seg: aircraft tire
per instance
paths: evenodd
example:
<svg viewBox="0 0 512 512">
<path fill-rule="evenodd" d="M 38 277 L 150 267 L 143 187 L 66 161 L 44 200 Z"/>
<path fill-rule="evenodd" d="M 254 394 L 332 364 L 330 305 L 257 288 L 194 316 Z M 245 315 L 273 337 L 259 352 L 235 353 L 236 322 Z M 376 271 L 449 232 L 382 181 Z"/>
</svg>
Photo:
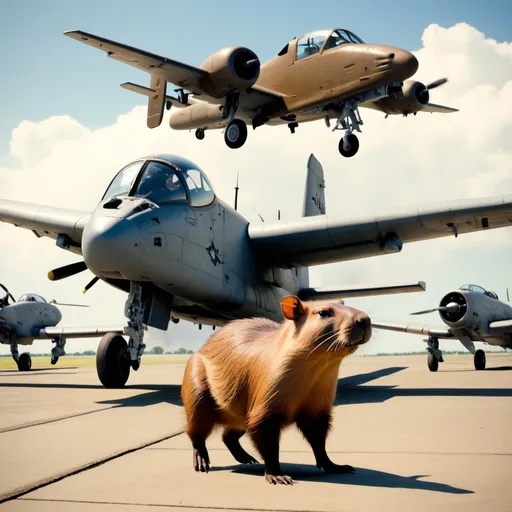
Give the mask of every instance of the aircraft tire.
<svg viewBox="0 0 512 512">
<path fill-rule="evenodd" d="M 431 352 L 429 352 L 427 358 L 427 363 L 428 367 L 431 372 L 435 372 L 438 370 L 438 366 L 439 362 L 435 355 Z"/>
<path fill-rule="evenodd" d="M 197 128 L 195 132 L 195 137 L 199 140 L 203 140 L 205 136 L 205 130 L 201 128 Z"/>
<path fill-rule="evenodd" d="M 348 137 L 349 148 L 347 149 L 344 148 L 344 138 L 342 137 L 339 143 L 338 149 L 341 155 L 348 158 L 354 156 L 358 152 L 359 146 L 359 140 L 355 134 L 350 134 Z"/>
<path fill-rule="evenodd" d="M 30 354 L 28 353 L 22 353 L 19 357 L 17 364 L 18 366 L 19 371 L 29 371 L 31 368 L 32 363 Z"/>
<path fill-rule="evenodd" d="M 121 335 L 114 333 L 107 333 L 101 340 L 98 347 L 96 359 L 97 374 L 101 383 L 107 388 L 120 388 L 124 386 L 128 379 L 130 372 L 130 361 L 127 342 Z"/>
<path fill-rule="evenodd" d="M 474 357 L 474 366 L 476 370 L 484 370 L 486 366 L 486 359 L 485 352 L 480 349 L 475 352 Z"/>
<path fill-rule="evenodd" d="M 224 134 L 225 142 L 228 147 L 232 149 L 236 149 L 242 147 L 246 141 L 247 137 L 247 127 L 246 123 L 242 120 L 238 119 L 234 119 L 230 121 L 226 127 Z"/>
</svg>

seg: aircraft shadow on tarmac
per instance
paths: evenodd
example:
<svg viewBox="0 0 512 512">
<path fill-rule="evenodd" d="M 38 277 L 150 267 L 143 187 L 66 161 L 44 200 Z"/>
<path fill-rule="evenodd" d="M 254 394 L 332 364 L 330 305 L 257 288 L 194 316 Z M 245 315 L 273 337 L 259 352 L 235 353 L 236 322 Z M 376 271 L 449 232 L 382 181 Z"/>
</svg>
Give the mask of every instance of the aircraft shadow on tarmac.
<svg viewBox="0 0 512 512">
<path fill-rule="evenodd" d="M 353 485 L 369 487 L 411 489 L 446 493 L 451 494 L 473 494 L 475 491 L 454 487 L 447 484 L 422 480 L 420 479 L 431 475 L 418 475 L 404 476 L 370 469 L 355 467 L 355 473 L 339 475 L 327 474 L 322 471 L 307 465 L 302 464 L 281 462 L 282 472 L 292 477 L 294 481 L 299 481 L 323 482 L 333 484 Z M 263 478 L 263 464 L 252 464 L 244 466 L 238 465 L 218 467 L 212 467 L 209 471 L 223 471 L 230 470 L 234 473 L 252 475 Z"/>
<path fill-rule="evenodd" d="M 451 397 L 463 396 L 470 397 L 512 397 L 512 389 L 497 388 L 404 388 L 394 385 L 362 385 L 380 378 L 394 374 L 407 368 L 403 366 L 397 366 L 339 379 L 334 404 L 336 406 L 350 404 L 381 403 L 396 397 L 434 397 L 438 396 Z M 128 385 L 119 391 L 120 397 L 106 400 L 99 400 L 95 403 L 103 405 L 111 405 L 115 407 L 144 407 L 164 402 L 174 405 L 181 406 L 181 386 L 177 384 L 169 385 Z M 84 389 L 109 392 L 110 396 L 117 390 L 106 390 L 100 385 L 45 383 L 28 383 L 0 382 L 0 388 L 35 388 L 58 389 Z M 141 390 L 148 392 L 128 397 L 121 396 L 133 390 Z"/>
</svg>

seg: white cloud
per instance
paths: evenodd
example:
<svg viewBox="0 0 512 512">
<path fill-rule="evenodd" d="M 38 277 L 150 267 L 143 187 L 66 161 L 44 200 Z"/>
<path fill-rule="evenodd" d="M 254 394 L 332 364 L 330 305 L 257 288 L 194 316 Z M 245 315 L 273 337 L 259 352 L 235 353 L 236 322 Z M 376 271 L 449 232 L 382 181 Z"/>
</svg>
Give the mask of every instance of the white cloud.
<svg viewBox="0 0 512 512">
<path fill-rule="evenodd" d="M 418 78 L 426 83 L 447 75 L 451 82 L 431 92 L 431 101 L 460 108 L 460 112 L 448 115 L 428 114 L 384 119 L 384 115 L 361 108 L 364 123 L 358 156 L 343 160 L 336 148 L 341 132 L 332 133 L 321 121 L 300 126 L 293 136 L 286 127 L 264 127 L 249 131 L 248 143 L 236 152 L 227 148 L 219 131 L 207 133 L 204 141 L 197 141 L 192 133 L 172 131 L 165 120 L 156 130 L 147 130 L 145 105 L 118 117 L 113 125 L 91 130 L 68 116 L 57 116 L 38 123 L 24 121 L 12 131 L 11 154 L 20 162 L 15 168 L 0 168 L 0 197 L 92 211 L 114 174 L 132 159 L 153 152 L 176 153 L 194 160 L 208 173 L 219 196 L 232 204 L 236 173 L 240 169 L 240 212 L 253 222 L 261 222 L 253 208 L 267 221 L 276 219 L 279 208 L 284 219 L 300 216 L 306 160 L 312 151 L 324 166 L 327 185 L 327 206 L 329 213 L 346 216 L 396 208 L 417 203 L 512 193 L 512 44 L 495 42 L 464 23 L 446 29 L 432 24 L 423 33 L 423 47 L 416 53 L 420 62 Z M 446 290 L 467 281 L 479 282 L 503 295 L 506 284 L 501 276 L 508 276 L 511 252 L 512 228 L 408 245 L 403 254 L 312 268 L 312 283 L 320 285 L 388 283 L 425 279 L 429 285 L 427 293 L 386 298 L 360 299 L 352 303 L 380 318 L 406 319 L 410 311 L 432 306 Z M 30 232 L 0 224 L 0 279 L 18 294 L 30 290 L 61 301 L 90 303 L 90 310 L 65 308 L 63 325 L 123 323 L 124 294 L 99 282 L 85 297 L 78 292 L 93 275 L 87 272 L 54 284 L 46 279 L 47 270 L 74 261 L 78 258 L 56 248 L 51 240 L 37 240 Z M 420 337 L 378 332 L 365 353 L 423 348 Z M 210 331 L 180 324 L 163 335 L 175 346 L 184 346 L 188 340 L 201 341 Z M 150 342 L 160 342 L 161 332 L 151 331 Z M 75 344 L 81 349 L 92 345 L 92 340 Z M 428 320 L 438 324 L 437 317 Z"/>
</svg>

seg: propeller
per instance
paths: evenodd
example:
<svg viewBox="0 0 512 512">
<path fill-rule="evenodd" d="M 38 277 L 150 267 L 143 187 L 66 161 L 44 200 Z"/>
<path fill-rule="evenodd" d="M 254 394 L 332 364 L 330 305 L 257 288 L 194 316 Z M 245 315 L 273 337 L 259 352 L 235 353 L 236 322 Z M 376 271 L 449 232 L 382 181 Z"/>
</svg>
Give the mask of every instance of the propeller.
<svg viewBox="0 0 512 512">
<path fill-rule="evenodd" d="M 441 311 L 449 313 L 456 313 L 460 311 L 460 307 L 461 307 L 458 303 L 454 302 L 452 302 L 444 306 L 440 307 L 422 311 L 416 312 L 411 313 L 411 315 L 418 315 L 430 313 L 437 311 Z"/>
<path fill-rule="evenodd" d="M 52 270 L 48 272 L 48 278 L 53 281 L 55 281 L 70 277 L 84 271 L 88 269 L 87 264 L 83 261 L 63 266 Z M 85 287 L 81 292 L 86 293 L 91 287 L 95 285 L 99 278 L 95 276 Z M 69 305 L 78 306 L 73 304 L 60 304 L 63 305 Z"/>
<path fill-rule="evenodd" d="M 446 78 L 442 78 L 429 83 L 425 87 L 425 89 L 420 90 L 420 94 L 423 96 L 429 96 L 429 91 L 438 87 L 448 82 L 449 81 L 447 77 Z"/>
<path fill-rule="evenodd" d="M 54 281 L 60 280 L 77 274 L 88 269 L 85 261 L 79 262 L 63 266 L 52 270 L 48 272 L 48 276 L 49 280 Z"/>
</svg>

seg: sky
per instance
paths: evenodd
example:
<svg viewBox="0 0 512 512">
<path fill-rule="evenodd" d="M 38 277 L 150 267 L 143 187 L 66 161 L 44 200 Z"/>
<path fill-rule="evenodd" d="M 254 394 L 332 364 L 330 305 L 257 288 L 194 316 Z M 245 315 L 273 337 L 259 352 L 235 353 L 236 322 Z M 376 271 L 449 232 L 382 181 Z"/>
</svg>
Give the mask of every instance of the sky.
<svg viewBox="0 0 512 512">
<path fill-rule="evenodd" d="M 186 3 L 153 1 L 150 8 L 140 2 L 0 1 L 0 47 L 4 49 L 0 99 L 0 197 L 92 211 L 114 174 L 130 160 L 153 151 L 178 153 L 197 162 L 210 177 L 218 195 L 231 204 L 236 175 L 240 169 L 240 210 L 252 223 L 275 219 L 279 208 L 285 220 L 300 216 L 307 157 L 313 152 L 325 168 L 327 213 L 347 217 L 397 209 L 419 203 L 512 193 L 512 36 L 510 29 L 512 5 L 509 1 L 467 2 L 431 1 L 422 9 L 411 9 L 411 2 L 367 2 L 350 5 L 336 1 L 287 3 L 194 2 L 193 13 Z M 80 29 L 197 66 L 213 51 L 232 44 L 249 46 L 264 62 L 277 53 L 288 40 L 310 31 L 334 26 L 350 29 L 365 41 L 393 45 L 413 51 L 421 63 L 416 78 L 426 83 L 448 75 L 451 82 L 431 92 L 431 101 L 459 108 L 458 114 L 382 118 L 377 112 L 360 109 L 364 123 L 359 152 L 353 159 L 343 159 L 336 150 L 340 133 L 333 133 L 321 122 L 302 125 L 292 137 L 287 128 L 264 127 L 251 131 L 244 147 L 235 151 L 226 148 L 220 132 L 208 133 L 204 141 L 197 141 L 191 133 L 170 130 L 167 115 L 158 129 L 146 129 L 144 98 L 118 87 L 126 80 L 148 85 L 147 74 L 108 58 L 99 51 L 63 36 L 65 30 Z M 316 286 L 378 285 L 426 280 L 427 292 L 407 295 L 346 301 L 381 320 L 410 321 L 409 312 L 436 306 L 444 292 L 468 282 L 482 285 L 504 298 L 509 282 L 512 228 L 406 245 L 400 254 L 311 268 L 311 283 Z M 45 275 L 50 269 L 79 259 L 55 247 L 51 240 L 36 239 L 32 233 L 2 224 L 0 228 L 0 279 L 17 297 L 29 290 L 63 302 L 87 303 L 91 308 L 63 308 L 62 325 L 99 325 L 124 322 L 123 307 L 126 295 L 100 282 L 84 296 L 79 292 L 92 277 L 89 272 L 52 284 Z M 148 345 L 198 348 L 212 331 L 182 323 L 170 326 L 167 332 L 149 330 Z M 361 354 L 425 350 L 421 337 L 395 333 L 376 332 Z M 69 340 L 67 351 L 91 349 L 95 340 Z M 36 352 L 50 349 L 50 342 L 40 342 L 30 349 Z M 427 323 L 441 324 L 436 314 L 423 317 Z M 444 349 L 460 349 L 454 342 L 444 342 Z M 10 350 L 2 345 L 0 353 Z"/>
</svg>

